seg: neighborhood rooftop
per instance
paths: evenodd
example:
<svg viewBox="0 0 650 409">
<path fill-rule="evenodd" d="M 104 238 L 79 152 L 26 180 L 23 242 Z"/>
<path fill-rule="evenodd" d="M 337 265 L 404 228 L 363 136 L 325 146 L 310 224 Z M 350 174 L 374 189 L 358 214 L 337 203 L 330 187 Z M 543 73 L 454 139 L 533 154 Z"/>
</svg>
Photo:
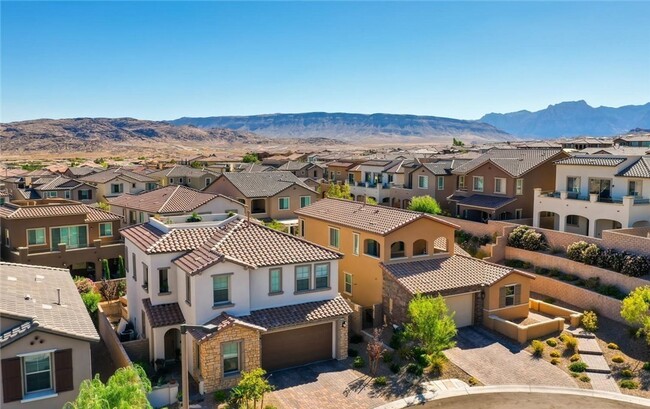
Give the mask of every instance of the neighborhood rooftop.
<svg viewBox="0 0 650 409">
<path fill-rule="evenodd" d="M 0 217 L 11 219 L 28 219 L 44 217 L 54 217 L 86 214 L 86 222 L 111 221 L 121 220 L 120 216 L 97 208 L 76 202 L 58 199 L 42 199 L 40 200 L 31 200 L 15 201 L 11 203 L 6 203 L 0 207 Z"/>
<path fill-rule="evenodd" d="M 513 177 L 519 177 L 553 157 L 561 153 L 563 149 L 492 149 L 482 155 L 463 164 L 453 171 L 454 174 L 465 174 L 488 162 L 492 163 L 511 175 Z"/>
<path fill-rule="evenodd" d="M 559 160 L 555 162 L 558 165 L 580 165 L 597 166 L 614 167 L 624 162 L 629 158 L 625 157 L 606 155 L 591 155 L 579 156 L 574 156 Z"/>
<path fill-rule="evenodd" d="M 288 188 L 295 185 L 301 186 L 309 190 L 313 190 L 292 173 L 285 171 L 273 171 L 271 172 L 241 172 L 237 173 L 227 172 L 220 176 L 228 179 L 245 197 L 271 197 Z"/>
<path fill-rule="evenodd" d="M 169 186 L 160 188 L 134 195 L 130 194 L 125 194 L 112 198 L 107 199 L 110 205 L 133 209 L 151 213 L 165 214 L 170 213 L 188 213 L 218 197 L 222 197 L 235 202 L 235 200 L 222 195 L 202 192 L 191 188 L 178 185 L 180 186 Z"/>
<path fill-rule="evenodd" d="M 98 183 L 105 183 L 111 181 L 119 176 L 123 176 L 129 179 L 141 182 L 149 182 L 153 183 L 157 181 L 153 178 L 146 175 L 120 168 L 116 168 L 114 169 L 110 169 L 96 173 L 85 176 L 79 179 L 85 182 Z"/>
<path fill-rule="evenodd" d="M 650 178 L 650 156 L 644 156 L 635 161 L 635 162 L 625 169 L 615 176 L 631 177 L 642 178 Z"/>
</svg>

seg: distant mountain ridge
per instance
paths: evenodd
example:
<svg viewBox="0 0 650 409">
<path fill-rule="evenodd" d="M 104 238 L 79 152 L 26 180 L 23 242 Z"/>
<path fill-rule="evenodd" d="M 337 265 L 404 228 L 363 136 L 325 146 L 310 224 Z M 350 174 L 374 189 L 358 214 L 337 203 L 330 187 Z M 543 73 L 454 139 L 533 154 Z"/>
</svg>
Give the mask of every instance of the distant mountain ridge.
<svg viewBox="0 0 650 409">
<path fill-rule="evenodd" d="M 453 137 L 464 137 L 478 141 L 512 139 L 510 135 L 491 125 L 477 121 L 428 116 L 388 114 L 366 114 L 311 112 L 306 113 L 241 116 L 185 117 L 170 121 L 173 125 L 189 125 L 205 129 L 215 127 L 252 132 L 263 136 L 275 138 L 305 138 L 322 137 L 347 141 L 359 141 L 370 138 L 407 139 L 443 139 L 447 140 Z"/>
<path fill-rule="evenodd" d="M 595 108 L 587 104 L 584 100 L 549 105 L 546 109 L 534 112 L 524 110 L 505 114 L 491 113 L 482 117 L 480 121 L 485 122 L 514 135 L 522 137 L 554 138 L 568 136 L 568 137 L 584 135 L 595 136 L 610 136 L 620 134 L 634 128 L 650 128 L 650 102 L 643 105 L 631 105 L 615 108 L 602 106 Z"/>
</svg>

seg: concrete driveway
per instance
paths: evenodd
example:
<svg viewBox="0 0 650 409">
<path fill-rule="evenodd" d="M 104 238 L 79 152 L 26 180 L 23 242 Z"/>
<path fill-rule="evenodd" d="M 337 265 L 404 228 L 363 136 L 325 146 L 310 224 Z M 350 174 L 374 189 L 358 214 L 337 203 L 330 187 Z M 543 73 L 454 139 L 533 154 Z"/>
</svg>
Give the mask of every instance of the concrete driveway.
<svg viewBox="0 0 650 409">
<path fill-rule="evenodd" d="M 444 352 L 450 360 L 470 375 L 475 377 L 486 385 L 542 385 L 577 388 L 577 384 L 569 375 L 562 370 L 541 359 L 536 359 L 519 345 L 505 338 L 492 333 L 479 326 L 459 328 L 457 339 L 457 347 Z"/>
</svg>

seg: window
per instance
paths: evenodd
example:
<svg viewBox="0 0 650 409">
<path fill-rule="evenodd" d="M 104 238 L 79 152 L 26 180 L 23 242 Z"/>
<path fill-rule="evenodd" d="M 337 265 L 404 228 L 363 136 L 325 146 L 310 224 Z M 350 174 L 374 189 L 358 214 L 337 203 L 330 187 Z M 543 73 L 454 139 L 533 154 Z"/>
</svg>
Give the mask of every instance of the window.
<svg viewBox="0 0 650 409">
<path fill-rule="evenodd" d="M 38 228 L 36 229 L 28 229 L 27 231 L 28 241 L 28 245 L 42 245 L 46 244 L 45 239 L 45 228 Z"/>
<path fill-rule="evenodd" d="M 222 344 L 223 368 L 224 375 L 233 375 L 239 373 L 240 369 L 240 342 L 228 342 Z"/>
<path fill-rule="evenodd" d="M 442 176 L 438 176 L 437 179 L 437 189 L 440 190 L 444 190 L 444 177 Z"/>
<path fill-rule="evenodd" d="M 299 224 L 299 233 L 301 237 L 304 237 L 305 235 L 305 223 L 303 219 L 300 219 Z"/>
<path fill-rule="evenodd" d="M 50 229 L 52 250 L 54 251 L 58 250 L 59 243 L 65 243 L 68 249 L 80 248 L 87 247 L 88 240 L 87 235 L 87 226 L 71 226 L 69 227 L 59 227 Z"/>
<path fill-rule="evenodd" d="M 311 266 L 307 265 L 305 266 L 295 266 L 295 270 L 296 292 L 303 291 L 309 291 L 310 287 Z"/>
<path fill-rule="evenodd" d="M 567 192 L 579 194 L 580 192 L 580 178 L 578 177 L 567 177 Z"/>
<path fill-rule="evenodd" d="M 460 175 L 458 178 L 458 188 L 461 189 L 465 189 L 465 177 L 464 175 Z"/>
<path fill-rule="evenodd" d="M 428 176 L 422 175 L 418 175 L 418 188 L 423 189 L 427 189 L 428 187 Z"/>
<path fill-rule="evenodd" d="M 156 188 L 156 183 L 148 182 L 147 181 L 145 188 L 147 191 L 152 190 Z"/>
<path fill-rule="evenodd" d="M 100 237 L 110 237 L 113 235 L 112 228 L 112 223 L 100 223 L 99 225 Z"/>
<path fill-rule="evenodd" d="M 219 275 L 213 276 L 213 305 L 217 305 L 230 303 L 230 274 L 225 275 Z"/>
<path fill-rule="evenodd" d="M 67 191 L 64 191 L 64 198 L 67 199 L 71 199 L 71 192 L 69 190 L 65 190 Z"/>
<path fill-rule="evenodd" d="M 428 254 L 427 253 L 427 241 L 423 239 L 417 239 L 413 244 L 413 256 L 424 255 Z"/>
<path fill-rule="evenodd" d="M 391 244 L 391 253 L 390 255 L 391 259 L 405 257 L 405 245 L 403 241 L 398 241 Z"/>
<path fill-rule="evenodd" d="M 117 184 L 111 184 L 111 193 L 114 194 L 119 194 L 123 193 L 123 184 L 121 183 Z"/>
<path fill-rule="evenodd" d="M 173 184 L 174 182 L 174 178 L 169 178 L 169 184 Z"/>
<path fill-rule="evenodd" d="M 137 281 L 137 274 L 136 269 L 137 271 L 136 265 L 137 267 L 136 260 L 136 254 L 134 253 L 132 253 L 132 267 L 133 271 L 132 272 L 132 276 L 134 281 Z"/>
<path fill-rule="evenodd" d="M 524 179 L 520 178 L 519 178 L 517 179 L 516 180 L 516 185 L 515 194 L 518 195 L 523 195 L 523 185 Z"/>
<path fill-rule="evenodd" d="M 315 288 L 318 289 L 329 288 L 329 263 L 325 263 L 321 264 L 315 264 Z"/>
<path fill-rule="evenodd" d="M 359 256 L 360 239 L 360 235 L 357 233 L 353 233 L 353 255 Z"/>
<path fill-rule="evenodd" d="M 376 241 L 372 239 L 368 239 L 364 240 L 364 254 L 374 257 L 380 258 L 380 244 Z"/>
<path fill-rule="evenodd" d="M 570 215 L 566 216 L 566 224 L 568 225 L 575 226 L 579 226 L 579 216 L 577 215 Z"/>
<path fill-rule="evenodd" d="M 339 248 L 340 237 L 340 233 L 339 229 L 331 227 L 329 227 L 329 245 L 330 247 Z"/>
<path fill-rule="evenodd" d="M 300 207 L 302 208 L 310 205 L 311 203 L 311 197 L 309 196 L 301 196 L 300 199 Z"/>
<path fill-rule="evenodd" d="M 143 212 L 139 212 L 138 217 L 139 223 L 144 223 L 145 221 L 145 213 Z"/>
<path fill-rule="evenodd" d="M 504 178 L 495 178 L 494 193 L 501 194 L 505 194 L 506 192 L 506 179 Z"/>
<path fill-rule="evenodd" d="M 484 180 L 482 176 L 474 176 L 473 179 L 473 189 L 474 191 L 483 192 L 483 190 Z"/>
<path fill-rule="evenodd" d="M 210 178 L 206 178 L 205 181 L 205 185 L 206 187 L 210 185 L 212 181 L 212 179 Z"/>
<path fill-rule="evenodd" d="M 24 388 L 25 394 L 48 390 L 52 389 L 52 376 L 51 353 L 45 353 L 41 354 L 30 355 L 23 357 L 24 379 L 25 383 Z"/>
<path fill-rule="evenodd" d="M 641 181 L 635 180 L 630 180 L 628 183 L 628 195 L 631 196 L 641 196 L 641 187 L 642 185 Z"/>
<path fill-rule="evenodd" d="M 158 268 L 159 276 L 159 293 L 170 293 L 169 282 L 168 271 L 169 273 L 169 268 L 160 268 L 159 270 Z"/>
<path fill-rule="evenodd" d="M 290 208 L 290 204 L 289 197 L 280 197 L 279 200 L 279 210 L 287 210 Z"/>
<path fill-rule="evenodd" d="M 182 184 L 184 183 L 184 178 L 182 177 L 180 178 L 179 179 L 179 183 Z"/>
<path fill-rule="evenodd" d="M 520 303 L 520 299 L 521 285 L 519 284 L 513 284 L 511 285 L 506 285 L 500 289 L 500 308 L 517 305 Z"/>
<path fill-rule="evenodd" d="M 57 196 L 57 192 L 55 191 L 48 191 L 47 193 L 47 197 L 50 198 L 56 198 Z"/>
<path fill-rule="evenodd" d="M 185 276 L 185 301 L 189 304 L 191 305 L 191 277 L 188 273 Z"/>
<path fill-rule="evenodd" d="M 132 188 L 135 189 L 136 187 L 136 183 L 132 183 Z"/>
<path fill-rule="evenodd" d="M 10 247 L 10 236 L 9 229 L 5 228 L 4 243 L 5 247 Z"/>
<path fill-rule="evenodd" d="M 282 268 L 273 268 L 269 270 L 269 294 L 277 294 L 282 292 Z"/>
<path fill-rule="evenodd" d="M 350 295 L 352 294 L 352 274 L 346 272 L 344 275 L 344 292 Z"/>
<path fill-rule="evenodd" d="M 523 215 L 523 210 L 521 209 L 516 209 L 515 212 L 515 219 L 521 219 Z"/>
<path fill-rule="evenodd" d="M 143 283 L 142 287 L 148 292 L 148 265 L 144 263 L 142 263 L 143 269 Z"/>
</svg>

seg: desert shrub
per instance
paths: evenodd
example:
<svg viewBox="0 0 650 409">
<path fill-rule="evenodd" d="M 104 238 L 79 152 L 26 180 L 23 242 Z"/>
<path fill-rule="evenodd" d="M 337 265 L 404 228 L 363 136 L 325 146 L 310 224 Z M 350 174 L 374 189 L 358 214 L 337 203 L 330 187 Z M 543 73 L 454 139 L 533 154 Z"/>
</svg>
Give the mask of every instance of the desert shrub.
<svg viewBox="0 0 650 409">
<path fill-rule="evenodd" d="M 622 267 L 620 271 L 623 274 L 630 276 L 637 277 L 642 276 L 650 272 L 650 263 L 649 259 L 644 256 L 638 255 L 626 255 L 623 260 Z"/>
<path fill-rule="evenodd" d="M 474 377 L 470 377 L 468 380 L 468 384 L 471 386 L 475 386 L 479 384 L 479 383 L 478 379 Z"/>
<path fill-rule="evenodd" d="M 587 264 L 592 265 L 596 264 L 597 260 L 598 260 L 601 253 L 601 249 L 595 244 L 590 244 L 582 251 L 582 261 Z"/>
<path fill-rule="evenodd" d="M 585 287 L 588 289 L 595 291 L 600 287 L 600 277 L 589 277 L 585 282 Z"/>
<path fill-rule="evenodd" d="M 394 363 L 390 364 L 389 368 L 391 371 L 392 372 L 396 374 L 397 373 L 400 371 L 400 367 L 397 363 Z"/>
<path fill-rule="evenodd" d="M 365 361 L 362 357 L 358 356 L 353 360 L 352 366 L 355 368 L 361 368 L 365 366 Z"/>
<path fill-rule="evenodd" d="M 550 250 L 551 254 L 561 254 L 565 251 L 563 247 L 559 246 L 552 246 Z"/>
<path fill-rule="evenodd" d="M 532 340 L 531 345 L 533 349 L 533 355 L 539 357 L 541 357 L 543 353 L 545 346 L 541 341 L 537 340 Z"/>
<path fill-rule="evenodd" d="M 567 334 L 564 338 L 564 343 L 566 348 L 570 351 L 574 351 L 577 349 L 578 341 L 576 337 Z"/>
<path fill-rule="evenodd" d="M 557 345 L 557 340 L 554 338 L 550 338 L 546 340 L 546 344 L 552 347 L 556 347 Z"/>
<path fill-rule="evenodd" d="M 510 259 L 512 260 L 505 260 L 504 264 L 509 267 L 516 268 L 524 268 L 524 266 L 526 263 L 520 260 L 514 259 Z"/>
<path fill-rule="evenodd" d="M 438 355 L 431 357 L 429 360 L 429 369 L 434 373 L 438 374 L 442 373 L 447 361 L 444 355 Z"/>
<path fill-rule="evenodd" d="M 410 374 L 412 374 L 418 376 L 422 376 L 424 369 L 423 367 L 416 364 L 416 363 L 412 363 L 407 366 L 406 371 Z"/>
<path fill-rule="evenodd" d="M 401 348 L 404 340 L 404 334 L 401 332 L 394 332 L 391 337 L 389 344 L 390 347 L 396 350 Z"/>
<path fill-rule="evenodd" d="M 527 230 L 526 226 L 521 225 L 516 228 L 509 234 L 508 239 L 508 245 L 512 247 L 521 248 L 521 242 L 523 237 Z"/>
<path fill-rule="evenodd" d="M 219 403 L 223 403 L 226 402 L 227 398 L 228 397 L 226 392 L 223 390 L 218 390 L 214 392 L 213 397 L 215 402 L 219 404 Z"/>
<path fill-rule="evenodd" d="M 363 338 L 361 335 L 357 334 L 354 334 L 350 336 L 350 343 L 355 344 L 357 344 L 363 342 Z"/>
<path fill-rule="evenodd" d="M 571 363 L 569 366 L 569 370 L 573 372 L 580 373 L 584 372 L 587 368 L 587 364 L 582 361 L 578 361 Z"/>
<path fill-rule="evenodd" d="M 612 357 L 612 362 L 617 363 L 622 363 L 626 360 L 620 355 L 616 355 Z"/>
<path fill-rule="evenodd" d="M 94 284 L 92 280 L 91 279 L 79 276 L 75 276 L 74 278 L 74 282 L 79 294 L 84 294 L 89 292 L 94 291 Z"/>
<path fill-rule="evenodd" d="M 557 365 L 562 361 L 558 358 L 552 358 L 550 362 L 550 363 L 554 365 Z"/>
<path fill-rule="evenodd" d="M 583 251 L 590 245 L 584 241 L 579 241 L 571 244 L 567 246 L 567 250 L 566 253 L 568 258 L 574 261 L 583 262 Z"/>
<path fill-rule="evenodd" d="M 531 251 L 535 251 L 539 250 L 545 246 L 545 240 L 542 234 L 526 226 L 521 225 L 514 229 L 508 236 L 508 245 L 512 247 L 520 248 Z"/>
<path fill-rule="evenodd" d="M 638 387 L 638 383 L 634 381 L 629 379 L 624 379 L 626 380 L 622 380 L 619 384 L 620 387 L 626 389 L 637 389 Z"/>
<path fill-rule="evenodd" d="M 358 350 L 357 350 L 353 348 L 348 348 L 348 356 L 351 357 L 357 357 L 359 354 Z"/>
<path fill-rule="evenodd" d="M 582 325 L 585 330 L 589 332 L 595 332 L 598 328 L 598 319 L 597 314 L 593 311 L 584 311 L 583 316 L 581 320 Z"/>
<path fill-rule="evenodd" d="M 387 384 L 387 378 L 384 376 L 379 376 L 375 378 L 374 378 L 373 382 L 374 386 L 381 387 L 386 386 Z"/>
<path fill-rule="evenodd" d="M 580 375 L 578 379 L 583 382 L 590 382 L 590 377 L 585 374 L 581 375 Z"/>
<path fill-rule="evenodd" d="M 98 305 L 101 300 L 101 295 L 96 292 L 93 291 L 81 294 L 81 298 L 89 313 L 95 313 L 98 309 Z"/>
<path fill-rule="evenodd" d="M 645 362 L 643 365 L 643 370 L 648 371 L 650 371 L 650 362 Z"/>
<path fill-rule="evenodd" d="M 620 371 L 620 375 L 625 378 L 631 378 L 633 377 L 633 373 L 632 370 L 628 369 L 624 369 Z"/>
<path fill-rule="evenodd" d="M 578 373 L 574 372 L 570 372 L 570 375 L 575 378 L 577 378 L 581 375 Z"/>
<path fill-rule="evenodd" d="M 617 344 L 613 343 L 608 343 L 607 346 L 608 349 L 618 350 L 619 348 L 619 346 Z"/>
<path fill-rule="evenodd" d="M 569 358 L 570 360 L 570 362 L 576 362 L 580 360 L 581 358 L 579 354 L 575 354 L 573 355 Z"/>
<path fill-rule="evenodd" d="M 394 358 L 394 354 L 388 351 L 384 351 L 384 352 L 382 355 L 382 359 L 384 363 L 389 363 L 393 362 Z"/>
<path fill-rule="evenodd" d="M 551 350 L 550 356 L 553 358 L 559 358 L 561 355 L 559 351 L 555 350 L 553 350 L 552 352 Z"/>
</svg>

